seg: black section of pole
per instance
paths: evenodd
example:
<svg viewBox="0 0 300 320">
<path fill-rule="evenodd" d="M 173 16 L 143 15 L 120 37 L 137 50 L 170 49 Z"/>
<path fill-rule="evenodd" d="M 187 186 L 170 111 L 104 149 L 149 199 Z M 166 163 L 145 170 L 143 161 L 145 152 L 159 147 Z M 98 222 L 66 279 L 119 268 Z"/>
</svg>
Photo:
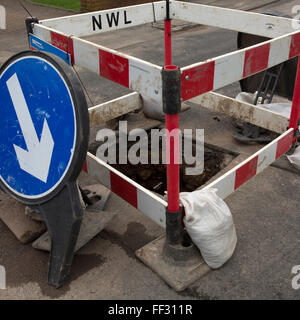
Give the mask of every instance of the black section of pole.
<svg viewBox="0 0 300 320">
<path fill-rule="evenodd" d="M 166 0 L 166 20 L 170 20 L 170 4 L 169 0 Z"/>
<path fill-rule="evenodd" d="M 39 22 L 38 18 L 34 17 L 29 17 L 25 19 L 26 30 L 28 35 L 33 33 L 33 30 L 32 25 L 35 23 L 39 23 Z"/>
<path fill-rule="evenodd" d="M 181 112 L 181 72 L 177 67 L 172 69 L 166 69 L 166 68 L 162 70 L 163 92 L 163 110 L 165 114 L 171 115 L 175 115 Z"/>
<path fill-rule="evenodd" d="M 180 210 L 176 212 L 172 212 L 166 211 L 166 236 L 167 242 L 168 244 L 177 245 L 181 244 L 182 240 L 183 233 L 182 218 L 182 208 L 180 208 Z"/>
</svg>

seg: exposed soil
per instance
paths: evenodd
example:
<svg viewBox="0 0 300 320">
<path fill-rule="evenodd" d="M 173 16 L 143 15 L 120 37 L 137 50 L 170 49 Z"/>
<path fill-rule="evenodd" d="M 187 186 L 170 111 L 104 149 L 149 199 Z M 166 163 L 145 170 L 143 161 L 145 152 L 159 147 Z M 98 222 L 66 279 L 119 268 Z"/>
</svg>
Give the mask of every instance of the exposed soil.
<svg viewBox="0 0 300 320">
<path fill-rule="evenodd" d="M 180 167 L 180 192 L 190 192 L 195 190 L 204 184 L 221 170 L 228 165 L 228 164 L 234 157 L 223 152 L 210 149 L 205 146 L 204 163 L 204 169 L 201 175 L 186 175 L 184 170 L 188 167 L 194 167 L 183 163 Z M 141 164 L 133 165 L 129 163 L 127 164 L 115 164 L 111 166 L 149 190 L 163 195 L 167 189 L 166 169 L 166 165 L 162 164 Z M 150 149 L 149 151 L 149 157 L 150 155 Z"/>
</svg>

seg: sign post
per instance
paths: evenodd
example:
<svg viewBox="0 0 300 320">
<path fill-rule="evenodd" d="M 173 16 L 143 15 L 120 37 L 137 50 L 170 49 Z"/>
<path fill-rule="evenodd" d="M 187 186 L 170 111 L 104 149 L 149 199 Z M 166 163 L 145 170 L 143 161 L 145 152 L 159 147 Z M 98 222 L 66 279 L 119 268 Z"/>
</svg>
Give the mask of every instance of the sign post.
<svg viewBox="0 0 300 320">
<path fill-rule="evenodd" d="M 52 243 L 50 259 L 48 282 L 57 287 L 61 286 L 69 273 L 70 268 L 83 214 L 80 203 L 78 187 L 76 181 L 85 160 L 88 147 L 89 127 L 89 120 L 87 103 L 79 81 L 71 68 L 58 59 L 40 52 L 24 51 L 10 58 L 0 69 L 0 109 L 1 113 L 0 124 L 0 187 L 17 200 L 31 206 L 35 206 L 43 216 L 50 234 Z"/>
</svg>

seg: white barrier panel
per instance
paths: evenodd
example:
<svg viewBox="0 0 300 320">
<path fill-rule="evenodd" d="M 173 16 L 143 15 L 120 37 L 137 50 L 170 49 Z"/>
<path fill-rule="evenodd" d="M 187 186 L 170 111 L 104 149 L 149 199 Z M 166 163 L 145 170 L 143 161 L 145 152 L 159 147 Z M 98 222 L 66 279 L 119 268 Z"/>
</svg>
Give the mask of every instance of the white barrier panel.
<svg viewBox="0 0 300 320">
<path fill-rule="evenodd" d="M 199 24 L 248 33 L 263 36 L 269 38 L 275 38 L 295 31 L 292 24 L 293 20 L 288 18 L 278 17 L 256 13 L 224 8 L 213 6 L 201 5 L 192 3 L 177 1 L 171 1 L 171 14 L 172 18 L 178 19 Z"/>
<path fill-rule="evenodd" d="M 40 24 L 59 31 L 78 37 L 93 35 L 105 32 L 117 30 L 162 20 L 165 18 L 165 1 L 126 7 L 95 12 L 62 17 L 53 19 L 41 20 Z"/>
</svg>

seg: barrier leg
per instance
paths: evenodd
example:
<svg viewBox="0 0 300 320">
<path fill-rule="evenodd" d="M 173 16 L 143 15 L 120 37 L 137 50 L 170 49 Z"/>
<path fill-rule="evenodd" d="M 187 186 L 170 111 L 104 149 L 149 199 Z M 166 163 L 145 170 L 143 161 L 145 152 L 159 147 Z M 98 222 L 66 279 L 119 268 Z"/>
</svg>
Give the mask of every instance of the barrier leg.
<svg viewBox="0 0 300 320">
<path fill-rule="evenodd" d="M 289 128 L 293 128 L 295 131 L 295 136 L 294 141 L 295 143 L 297 138 L 296 136 L 298 131 L 298 127 L 300 124 L 299 122 L 300 118 L 300 57 L 299 55 L 298 60 L 297 71 L 295 85 L 294 89 L 294 93 L 292 107 L 290 119 Z"/>
</svg>

